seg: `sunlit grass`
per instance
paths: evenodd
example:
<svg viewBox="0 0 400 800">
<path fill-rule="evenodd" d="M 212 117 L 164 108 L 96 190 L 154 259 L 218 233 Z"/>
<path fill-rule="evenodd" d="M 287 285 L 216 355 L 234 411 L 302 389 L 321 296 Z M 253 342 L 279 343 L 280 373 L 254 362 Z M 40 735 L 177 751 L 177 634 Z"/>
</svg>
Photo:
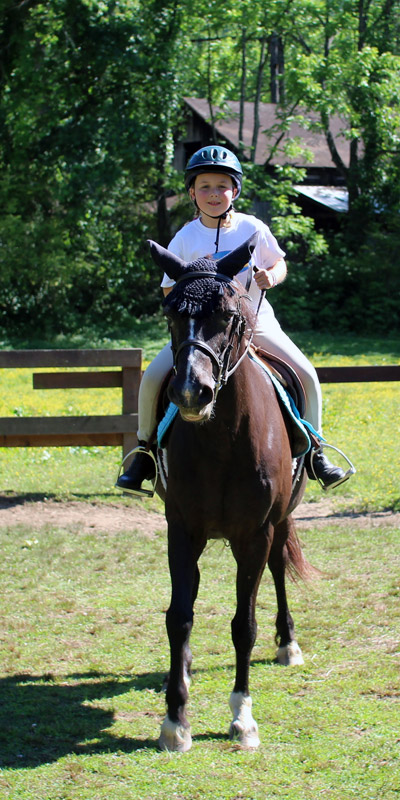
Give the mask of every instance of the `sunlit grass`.
<svg viewBox="0 0 400 800">
<path fill-rule="evenodd" d="M 0 800 L 234 800 L 312 800 L 319 795 L 334 800 L 396 800 L 400 778 L 398 728 L 399 612 L 399 535 L 395 529 L 310 528 L 301 532 L 306 555 L 323 573 L 311 586 L 288 585 L 289 603 L 306 664 L 294 669 L 275 665 L 274 622 L 277 602 L 268 569 L 260 587 L 257 607 L 258 635 L 251 662 L 250 681 L 254 715 L 259 725 L 261 744 L 258 752 L 242 753 L 228 740 L 229 715 L 228 698 L 234 682 L 234 655 L 229 626 L 235 607 L 235 565 L 230 550 L 219 541 L 209 545 L 200 560 L 201 580 L 192 636 L 193 672 L 189 706 L 194 748 L 185 756 L 158 752 L 156 744 L 166 703 L 161 684 L 170 659 L 164 618 L 170 592 L 165 534 L 155 530 L 151 538 L 134 530 L 113 532 L 50 526 L 31 532 L 29 526 L 0 529 L 1 632 L 0 637 Z"/>
</svg>

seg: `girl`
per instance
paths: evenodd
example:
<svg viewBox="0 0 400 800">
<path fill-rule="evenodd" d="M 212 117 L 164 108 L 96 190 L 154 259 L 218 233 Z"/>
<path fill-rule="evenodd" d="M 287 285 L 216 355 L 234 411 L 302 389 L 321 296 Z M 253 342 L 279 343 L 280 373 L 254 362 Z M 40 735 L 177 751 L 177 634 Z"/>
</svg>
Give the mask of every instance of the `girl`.
<svg viewBox="0 0 400 800">
<path fill-rule="evenodd" d="M 172 240 L 168 249 L 188 263 L 202 256 L 218 258 L 239 246 L 255 232 L 259 231 L 258 243 L 252 256 L 252 263 L 257 269 L 253 275 L 248 292 L 256 311 L 259 304 L 261 291 L 271 289 L 285 279 L 287 272 L 283 251 L 265 223 L 253 216 L 233 211 L 233 201 L 239 197 L 242 186 L 242 168 L 236 156 L 224 147 L 212 145 L 200 149 L 189 160 L 185 174 L 185 186 L 197 210 L 196 218 L 179 230 Z M 148 367 L 142 378 L 139 395 L 139 411 L 138 450 L 128 470 L 118 478 L 116 486 L 139 496 L 149 496 L 153 493 L 141 486 L 143 480 L 154 477 L 154 460 L 149 455 L 149 440 L 155 427 L 158 395 L 161 384 L 172 367 L 172 352 L 169 342 Z M 290 363 L 301 379 L 306 395 L 305 419 L 321 434 L 322 428 L 322 395 L 316 371 L 306 357 L 282 330 L 269 303 L 264 296 L 258 314 L 253 340 L 256 345 Z M 325 489 L 333 488 L 346 481 L 355 469 L 345 470 L 331 464 L 321 448 L 312 452 L 312 459 L 308 457 L 306 466 L 310 478 L 317 478 Z M 175 284 L 165 274 L 161 284 L 165 297 Z M 246 285 L 248 273 L 247 265 L 236 278 Z"/>
</svg>

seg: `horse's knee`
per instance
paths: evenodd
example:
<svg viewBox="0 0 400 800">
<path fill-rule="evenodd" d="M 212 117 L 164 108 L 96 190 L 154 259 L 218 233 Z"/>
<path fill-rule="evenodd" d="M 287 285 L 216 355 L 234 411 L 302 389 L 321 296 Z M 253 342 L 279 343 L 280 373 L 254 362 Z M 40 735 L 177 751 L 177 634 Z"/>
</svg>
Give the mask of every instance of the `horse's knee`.
<svg viewBox="0 0 400 800">
<path fill-rule="evenodd" d="M 189 618 L 181 612 L 177 612 L 170 607 L 166 613 L 166 623 L 167 631 L 170 641 L 182 645 L 187 641 L 190 635 L 193 624 L 193 616 L 192 612 Z"/>
<path fill-rule="evenodd" d="M 234 617 L 231 623 L 231 630 L 232 640 L 236 651 L 245 652 L 249 652 L 253 647 L 256 640 L 257 632 L 257 623 L 255 619 L 251 622 L 247 620 L 240 620 L 236 617 Z"/>
</svg>

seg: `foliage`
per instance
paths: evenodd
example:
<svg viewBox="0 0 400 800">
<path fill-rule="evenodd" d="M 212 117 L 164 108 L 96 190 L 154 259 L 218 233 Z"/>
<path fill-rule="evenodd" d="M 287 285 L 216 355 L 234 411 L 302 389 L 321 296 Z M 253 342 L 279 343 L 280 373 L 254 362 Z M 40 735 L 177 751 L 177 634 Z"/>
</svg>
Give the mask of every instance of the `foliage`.
<svg viewBox="0 0 400 800">
<path fill-rule="evenodd" d="M 159 175 L 167 117 L 173 110 L 173 86 L 162 48 L 173 52 L 171 37 L 178 26 L 174 4 L 164 4 L 157 25 L 148 26 L 148 19 L 157 9 L 157 3 L 144 3 L 139 16 L 136 3 L 89 3 L 79 0 L 56 0 L 50 11 L 46 3 L 7 4 L 3 14 L 3 38 L 11 37 L 12 49 L 3 42 L 7 60 L 3 73 L 2 116 L 5 134 L 0 141 L 2 218 L 0 222 L 1 253 L 0 286 L 1 313 L 0 326 L 27 330 L 32 325 L 61 331 L 100 319 L 106 324 L 141 311 L 145 295 L 147 313 L 156 309 L 159 300 L 154 266 L 143 247 L 147 236 L 157 237 L 154 217 L 144 205 L 154 200 L 154 187 Z M 153 43 L 158 42 L 160 65 L 157 73 Z M 166 101 L 161 114 L 157 92 L 163 91 Z M 152 31 L 143 42 L 143 29 Z"/>
<path fill-rule="evenodd" d="M 350 191 L 350 212 L 340 240 L 325 238 L 302 216 L 291 194 L 293 181 L 300 179 L 286 166 L 271 180 L 254 168 L 252 151 L 241 207 L 249 209 L 254 198 L 269 201 L 273 228 L 287 250 L 293 269 L 282 294 L 285 322 L 322 327 L 327 319 L 315 313 L 315 306 L 329 307 L 331 319 L 340 311 L 348 329 L 361 317 L 361 305 L 368 306 L 372 327 L 384 330 L 399 323 L 393 299 L 400 288 L 394 265 L 399 242 L 398 222 L 400 206 L 399 111 L 400 39 L 396 1 L 384 0 L 355 4 L 323 0 L 226 3 L 167 0 L 55 0 L 50 5 L 39 0 L 2 0 L 0 14 L 0 331 L 33 336 L 37 330 L 65 335 L 97 322 L 107 331 L 139 315 L 155 313 L 159 303 L 159 276 L 144 246 L 149 236 L 167 245 L 173 231 L 189 217 L 185 202 L 169 206 L 168 199 L 180 191 L 181 182 L 173 168 L 173 139 L 183 131 L 182 98 L 188 94 L 207 97 L 212 121 L 216 104 L 223 108 L 229 99 L 258 102 L 270 100 L 275 92 L 280 103 L 282 132 L 290 119 L 312 109 L 332 151 L 332 156 Z M 341 114 L 350 144 L 350 165 L 342 164 L 330 135 L 332 115 Z M 379 286 L 371 279 L 369 265 L 378 260 L 386 279 Z M 288 142 L 292 155 L 299 152 L 297 142 Z M 281 56 L 274 62 L 275 45 Z"/>
</svg>

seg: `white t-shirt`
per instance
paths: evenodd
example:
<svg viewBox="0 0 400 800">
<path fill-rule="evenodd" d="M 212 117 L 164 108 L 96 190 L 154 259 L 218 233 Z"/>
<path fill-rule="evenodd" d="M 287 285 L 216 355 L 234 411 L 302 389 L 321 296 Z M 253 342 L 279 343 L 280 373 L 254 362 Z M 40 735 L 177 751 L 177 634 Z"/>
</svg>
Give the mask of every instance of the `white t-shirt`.
<svg viewBox="0 0 400 800">
<path fill-rule="evenodd" d="M 227 254 L 245 242 L 255 231 L 259 231 L 259 235 L 257 245 L 251 257 L 250 264 L 265 269 L 274 265 L 278 259 L 284 257 L 285 253 L 279 246 L 275 238 L 266 224 L 254 216 L 241 213 L 233 212 L 230 227 L 220 227 L 219 245 L 217 257 L 219 258 Z M 218 229 L 205 227 L 198 217 L 179 230 L 169 244 L 168 249 L 187 263 L 201 257 L 215 255 L 215 243 Z M 253 306 L 257 308 L 260 298 L 260 291 L 255 281 L 252 280 L 249 291 Z M 248 276 L 248 266 L 246 265 L 237 276 L 238 280 L 245 286 Z M 174 282 L 165 273 L 161 284 L 163 288 L 174 286 Z M 264 300 L 265 305 L 270 305 Z"/>
</svg>

